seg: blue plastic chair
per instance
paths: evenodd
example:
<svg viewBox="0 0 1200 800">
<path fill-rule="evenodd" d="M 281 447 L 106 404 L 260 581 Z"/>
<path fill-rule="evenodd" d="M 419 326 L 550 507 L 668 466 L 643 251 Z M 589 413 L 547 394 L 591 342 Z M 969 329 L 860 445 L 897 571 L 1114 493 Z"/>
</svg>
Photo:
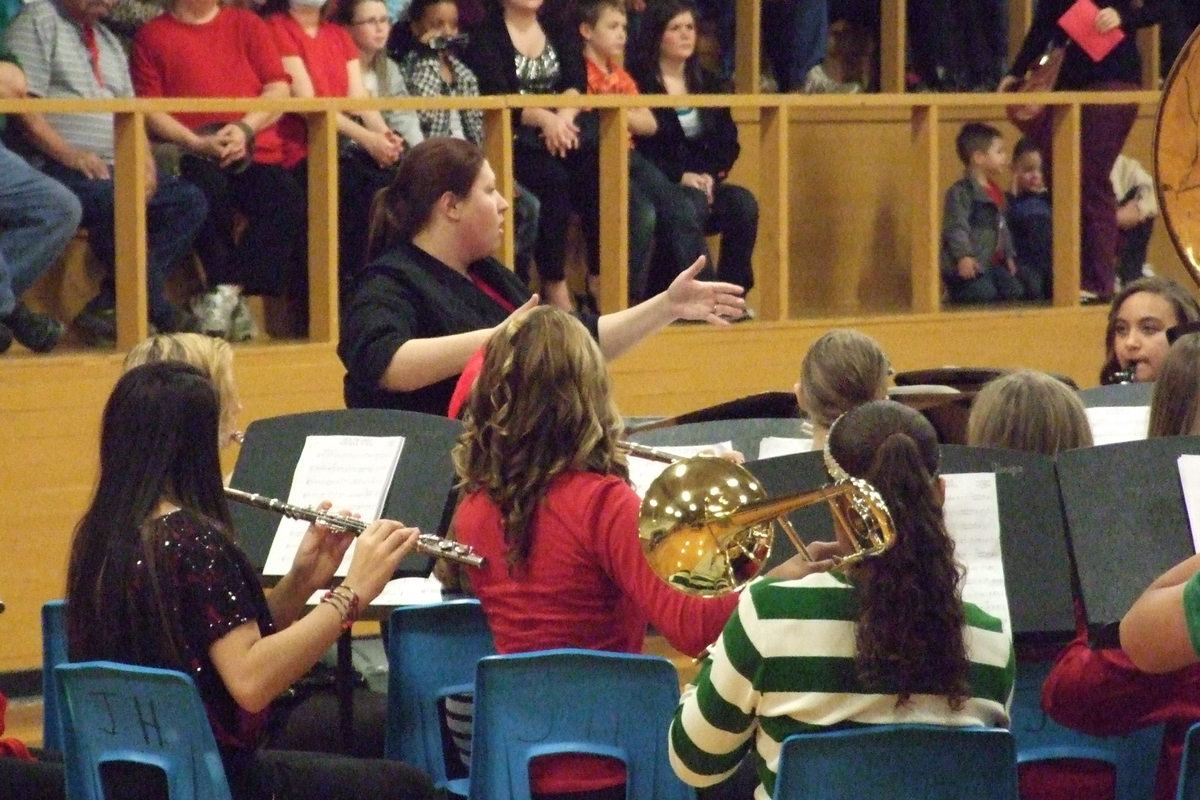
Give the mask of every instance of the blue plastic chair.
<svg viewBox="0 0 1200 800">
<path fill-rule="evenodd" d="M 67 796 L 73 800 L 105 800 L 99 767 L 106 762 L 131 762 L 157 767 L 165 773 L 170 800 L 231 800 L 230 790 L 203 703 L 191 678 L 181 672 L 99 661 L 59 665 L 54 671 L 61 695 L 65 737 L 64 752 L 67 777 Z"/>
<path fill-rule="evenodd" d="M 888 724 L 792 735 L 783 742 L 773 796 L 774 800 L 859 800 L 863 798 L 885 798 L 897 800 L 1018 800 L 1015 740 L 1007 730 L 994 728 Z"/>
<path fill-rule="evenodd" d="M 1181 762 L 1179 782 L 1176 796 L 1176 800 L 1200 800 L 1200 723 L 1196 723 L 1187 731 Z"/>
<path fill-rule="evenodd" d="M 66 600 L 54 600 L 43 604 L 41 612 L 43 656 L 42 675 L 43 697 L 43 747 L 48 750 L 62 751 L 63 747 L 63 737 L 62 722 L 58 712 L 60 701 L 54 677 L 54 668 L 69 661 L 67 649 L 66 626 Z"/>
<path fill-rule="evenodd" d="M 387 756 L 424 770 L 438 787 L 466 797 L 468 778 L 448 779 L 442 736 L 442 702 L 447 695 L 473 692 L 476 664 L 481 657 L 496 654 L 493 638 L 478 600 L 466 599 L 430 605 L 397 607 L 391 614 L 388 633 L 389 697 L 385 750 Z"/>
<path fill-rule="evenodd" d="M 478 665 L 475 686 L 475 709 L 469 798 L 473 800 L 530 800 L 529 762 L 537 756 L 565 753 L 583 753 L 618 758 L 626 765 L 628 799 L 685 800 L 695 797 L 691 789 L 678 780 L 669 766 L 667 731 L 679 698 L 678 675 L 671 663 L 661 657 L 572 649 L 561 649 L 483 658 Z"/>
<path fill-rule="evenodd" d="M 1054 662 L 1048 661 L 1018 662 L 1011 718 L 1011 730 L 1017 742 L 1017 759 L 1019 764 L 1062 759 L 1089 759 L 1113 765 L 1115 773 L 1115 800 L 1143 800 L 1153 796 L 1157 766 L 1160 756 L 1164 727 L 1160 724 L 1141 729 L 1125 736 L 1099 737 L 1085 734 L 1055 722 L 1041 708 L 1042 686 Z"/>
</svg>

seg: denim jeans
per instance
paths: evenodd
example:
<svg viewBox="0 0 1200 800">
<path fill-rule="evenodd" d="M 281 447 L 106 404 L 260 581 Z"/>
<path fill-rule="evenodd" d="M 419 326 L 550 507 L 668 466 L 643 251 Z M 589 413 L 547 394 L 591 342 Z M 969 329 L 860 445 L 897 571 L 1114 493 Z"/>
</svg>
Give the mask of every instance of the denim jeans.
<svg viewBox="0 0 1200 800">
<path fill-rule="evenodd" d="M 175 312 L 165 295 L 166 279 L 174 265 L 191 250 L 193 240 L 206 218 L 208 205 L 202 192 L 192 184 L 175 177 L 160 175 L 157 190 L 147 203 L 147 277 L 150 321 L 159 326 L 170 326 Z M 89 242 L 95 255 L 108 269 L 95 304 L 98 308 L 111 307 L 115 302 L 113 271 L 115 266 L 114 185 L 112 179 L 91 179 L 77 171 L 50 161 L 42 168 L 45 172 L 68 187 L 78 198 L 83 208 L 83 225 L 89 229 Z"/>
<path fill-rule="evenodd" d="M 33 167 L 0 143 L 0 316 L 7 316 L 13 309 L 17 300 L 54 262 L 78 227 L 82 214 L 80 204 L 72 192 Z"/>
</svg>

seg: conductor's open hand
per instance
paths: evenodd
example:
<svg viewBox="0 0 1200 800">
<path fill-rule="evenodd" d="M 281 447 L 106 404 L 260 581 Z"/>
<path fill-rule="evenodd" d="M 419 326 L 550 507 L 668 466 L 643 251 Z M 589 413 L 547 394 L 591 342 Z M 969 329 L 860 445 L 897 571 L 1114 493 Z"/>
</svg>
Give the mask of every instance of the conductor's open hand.
<svg viewBox="0 0 1200 800">
<path fill-rule="evenodd" d="M 364 604 L 369 603 L 378 596 L 393 575 L 400 561 L 414 550 L 420 531 L 391 520 L 378 520 L 370 525 L 357 539 L 356 547 L 344 583 L 355 591 Z"/>
<path fill-rule="evenodd" d="M 667 299 L 674 318 L 709 322 L 716 325 L 728 325 L 730 319 L 739 319 L 745 312 L 744 289 L 734 284 L 715 281 L 701 281 L 697 277 L 706 264 L 706 257 L 700 256 L 694 263 L 675 278 L 667 289 Z"/>
</svg>

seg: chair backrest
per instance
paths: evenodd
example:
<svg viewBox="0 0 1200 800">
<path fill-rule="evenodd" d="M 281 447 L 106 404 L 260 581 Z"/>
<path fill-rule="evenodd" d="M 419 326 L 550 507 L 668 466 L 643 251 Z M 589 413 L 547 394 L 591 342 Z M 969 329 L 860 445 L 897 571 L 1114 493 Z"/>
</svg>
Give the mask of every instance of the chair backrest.
<svg viewBox="0 0 1200 800">
<path fill-rule="evenodd" d="M 1111 764 L 1115 771 L 1115 800 L 1141 800 L 1153 796 L 1156 772 L 1164 730 L 1161 724 L 1148 727 L 1123 736 L 1103 737 L 1091 736 L 1061 725 L 1049 717 L 1041 708 L 1041 694 L 1042 686 L 1052 666 L 1052 661 L 1018 662 L 1011 718 L 1011 731 L 1016 740 L 1018 763 L 1023 764 L 1062 759 L 1088 759 Z"/>
<path fill-rule="evenodd" d="M 43 604 L 41 613 L 43 656 L 42 675 L 43 697 L 43 747 L 48 750 L 63 750 L 62 722 L 59 714 L 60 698 L 54 676 L 54 667 L 68 662 L 66 630 L 66 600 L 54 600 Z"/>
<path fill-rule="evenodd" d="M 491 632 L 478 600 L 464 599 L 430 605 L 397 607 L 391 614 L 388 633 L 389 696 L 385 751 L 388 757 L 401 760 L 425 771 L 439 787 L 446 787 L 448 780 L 443 746 L 441 701 L 449 695 L 473 691 L 476 665 L 480 658 L 496 653 Z"/>
<path fill-rule="evenodd" d="M 1015 743 L 1012 734 L 1002 729 L 890 724 L 789 736 L 782 745 L 773 797 L 777 800 L 851 800 L 884 796 L 892 800 L 1018 800 Z"/>
<path fill-rule="evenodd" d="M 1196 723 L 1188 730 L 1185 740 L 1182 756 L 1176 800 L 1200 800 L 1200 723 Z"/>
<path fill-rule="evenodd" d="M 617 758 L 625 763 L 627 775 L 626 797 L 677 800 L 694 797 L 694 793 L 676 778 L 668 764 L 667 731 L 679 698 L 678 675 L 671 663 L 661 657 L 574 649 L 562 649 L 482 658 L 477 667 L 470 789 L 470 800 L 530 800 L 529 761 L 538 756 L 563 753 L 583 753 Z"/>
<path fill-rule="evenodd" d="M 64 725 L 64 752 L 67 776 L 67 796 L 74 800 L 105 800 L 101 779 L 100 765 L 109 762 L 134 762 L 163 770 L 171 800 L 230 800 L 231 796 L 221 760 L 202 701 L 190 677 L 181 672 L 98 661 L 58 665 L 54 671 L 60 692 Z"/>
</svg>

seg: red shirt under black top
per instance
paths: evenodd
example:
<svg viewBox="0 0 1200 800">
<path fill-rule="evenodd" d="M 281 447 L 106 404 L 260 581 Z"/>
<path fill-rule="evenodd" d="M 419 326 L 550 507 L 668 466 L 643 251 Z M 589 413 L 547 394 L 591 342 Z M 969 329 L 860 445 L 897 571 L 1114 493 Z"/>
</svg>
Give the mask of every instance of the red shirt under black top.
<svg viewBox="0 0 1200 800">
<path fill-rule="evenodd" d="M 638 539 L 637 524 L 640 501 L 633 489 L 618 477 L 571 471 L 554 479 L 535 518 L 530 560 L 516 578 L 509 574 L 499 508 L 483 491 L 468 495 L 458 509 L 454 524 L 457 537 L 487 559 L 484 568 L 471 571 L 471 586 L 481 602 L 500 654 L 566 647 L 634 653 L 642 653 L 648 621 L 678 650 L 694 656 L 716 640 L 738 600 L 736 594 L 715 598 L 694 597 L 671 588 L 651 571 Z M 570 756 L 535 761 L 531 766 L 531 783 L 536 793 L 560 793 L 586 791 L 616 785 L 625 779 L 620 763 Z"/>
</svg>

